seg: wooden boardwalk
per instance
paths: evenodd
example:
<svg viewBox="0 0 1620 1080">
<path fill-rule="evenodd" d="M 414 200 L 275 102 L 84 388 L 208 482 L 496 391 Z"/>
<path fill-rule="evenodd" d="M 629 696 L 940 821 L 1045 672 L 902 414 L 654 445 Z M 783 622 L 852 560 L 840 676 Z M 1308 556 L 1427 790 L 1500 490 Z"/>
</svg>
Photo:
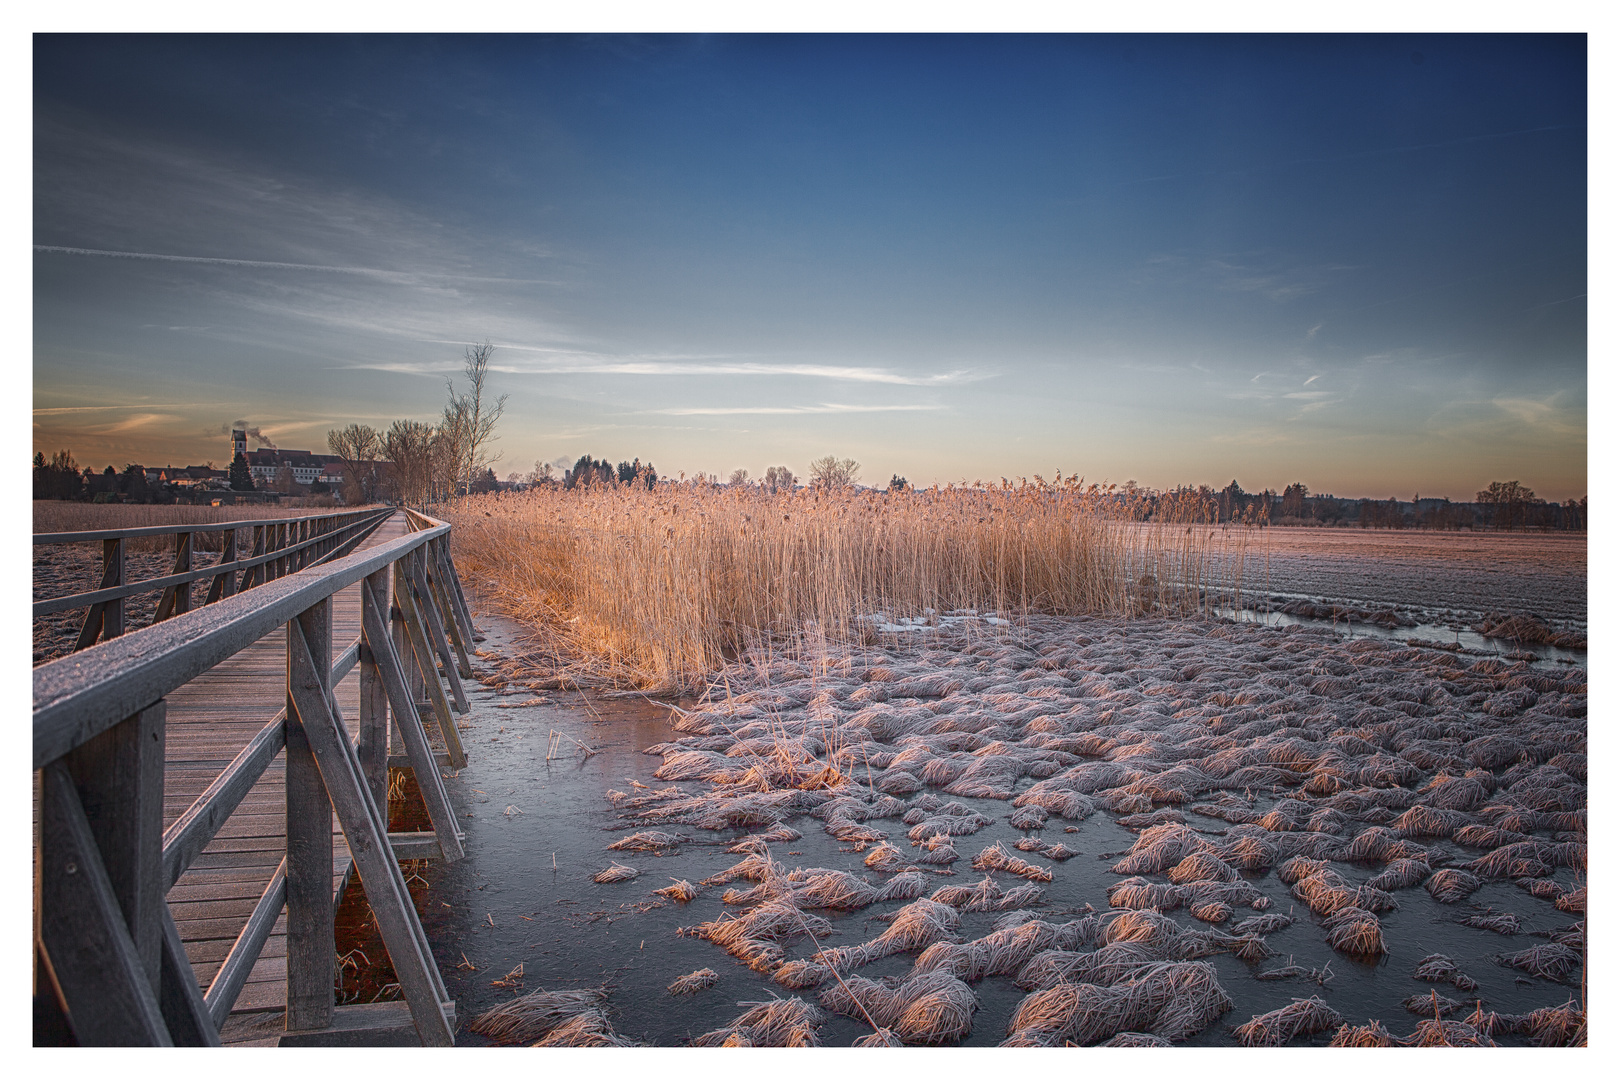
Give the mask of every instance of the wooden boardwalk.
<svg viewBox="0 0 1620 1080">
<path fill-rule="evenodd" d="M 272 763 L 223 828 L 167 893 L 168 903 L 201 990 L 205 992 L 286 854 L 285 750 Z M 164 828 L 181 816 L 260 730 L 286 705 L 287 644 L 285 631 L 278 629 L 167 696 Z M 232 1015 L 285 1009 L 286 999 L 285 909 L 232 1009 Z M 359 584 L 340 591 L 333 597 L 333 648 L 338 654 L 361 634 Z M 335 689 L 351 737 L 358 733 L 359 665 Z M 352 862 L 343 835 L 334 822 L 334 892 L 346 882 Z M 360 550 L 403 536 L 408 530 L 402 515 L 395 514 L 362 544 Z"/>
</svg>

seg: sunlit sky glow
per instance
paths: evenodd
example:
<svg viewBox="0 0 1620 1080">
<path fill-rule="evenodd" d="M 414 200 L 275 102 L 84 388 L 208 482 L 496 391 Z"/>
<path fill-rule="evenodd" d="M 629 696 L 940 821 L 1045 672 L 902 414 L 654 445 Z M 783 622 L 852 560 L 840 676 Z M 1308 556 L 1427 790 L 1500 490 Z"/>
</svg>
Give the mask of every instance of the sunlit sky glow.
<svg viewBox="0 0 1620 1080">
<path fill-rule="evenodd" d="M 1075 471 L 1093 480 L 1280 487 L 1294 481 L 1345 497 L 1469 496 L 1492 479 L 1518 479 L 1549 499 L 1587 494 L 1587 60 L 1583 36 L 1144 37 L 1102 36 L 440 38 L 36 37 L 34 52 L 34 449 L 70 448 L 82 465 L 225 463 L 232 422 L 255 424 L 280 446 L 322 451 L 329 427 L 436 416 L 467 341 L 495 343 L 493 389 L 509 394 L 498 474 L 580 456 L 651 460 L 664 473 L 792 467 L 828 453 L 857 458 L 869 484 L 899 472 L 917 484 Z"/>
</svg>

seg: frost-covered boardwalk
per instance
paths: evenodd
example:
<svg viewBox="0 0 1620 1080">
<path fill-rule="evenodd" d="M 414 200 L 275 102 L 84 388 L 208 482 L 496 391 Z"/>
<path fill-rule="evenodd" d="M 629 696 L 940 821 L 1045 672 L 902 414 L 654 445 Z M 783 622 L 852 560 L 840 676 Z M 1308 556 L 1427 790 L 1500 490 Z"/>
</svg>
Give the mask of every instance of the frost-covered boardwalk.
<svg viewBox="0 0 1620 1080">
<path fill-rule="evenodd" d="M 278 755 L 226 825 L 171 888 L 167 899 L 201 989 L 206 990 L 286 854 L 285 751 Z M 167 696 L 164 827 L 168 829 L 286 704 L 287 648 L 285 630 L 275 631 Z M 286 912 L 282 912 L 231 1013 L 284 1009 L 286 998 Z M 358 584 L 336 593 L 333 606 L 333 639 L 341 647 L 360 634 L 361 620 Z M 359 667 L 355 668 L 334 688 L 351 736 L 358 734 Z M 352 861 L 341 831 L 334 826 L 333 885 L 341 890 Z M 406 534 L 403 518 L 395 515 L 361 545 L 360 551 Z"/>
</svg>

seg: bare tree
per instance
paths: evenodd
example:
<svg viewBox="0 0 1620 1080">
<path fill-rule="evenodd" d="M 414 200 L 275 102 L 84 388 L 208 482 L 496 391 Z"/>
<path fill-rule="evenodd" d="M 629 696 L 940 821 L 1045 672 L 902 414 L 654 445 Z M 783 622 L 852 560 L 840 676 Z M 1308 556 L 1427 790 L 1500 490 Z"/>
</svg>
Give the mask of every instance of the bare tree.
<svg viewBox="0 0 1620 1080">
<path fill-rule="evenodd" d="M 764 486 L 773 493 L 781 491 L 791 491 L 796 483 L 798 478 L 785 466 L 772 466 L 767 469 L 763 481 Z"/>
<path fill-rule="evenodd" d="M 431 425 L 416 420 L 397 420 L 383 436 L 385 453 L 392 463 L 393 479 L 397 496 L 405 504 L 423 505 L 428 501 L 429 485 L 432 472 L 432 456 L 435 431 Z"/>
<path fill-rule="evenodd" d="M 285 494 L 294 494 L 299 488 L 291 466 L 284 463 L 277 472 L 274 479 L 273 486 L 275 491 Z"/>
<path fill-rule="evenodd" d="M 728 485 L 735 487 L 740 487 L 746 485 L 748 480 L 748 470 L 745 468 L 737 468 L 731 473 L 728 479 Z"/>
<path fill-rule="evenodd" d="M 345 428 L 327 432 L 327 441 L 330 452 L 342 460 L 344 477 L 344 502 L 349 505 L 360 505 L 374 501 L 377 497 L 380 478 L 376 457 L 382 448 L 383 436 L 369 425 L 354 423 Z"/>
<path fill-rule="evenodd" d="M 464 373 L 471 389 L 469 393 L 458 393 L 453 381 L 447 380 L 448 401 L 444 409 L 441 432 L 446 438 L 445 450 L 453 464 L 453 485 L 467 485 L 500 459 L 500 453 L 490 453 L 490 444 L 495 441 L 494 428 L 503 413 L 508 397 L 505 393 L 492 401 L 487 400 L 486 389 L 489 361 L 495 347 L 487 341 L 480 345 L 469 346 L 466 351 Z"/>
<path fill-rule="evenodd" d="M 830 455 L 810 462 L 810 477 L 812 486 L 829 489 L 846 487 L 855 484 L 859 474 L 859 463 L 850 458 L 838 459 Z"/>
</svg>

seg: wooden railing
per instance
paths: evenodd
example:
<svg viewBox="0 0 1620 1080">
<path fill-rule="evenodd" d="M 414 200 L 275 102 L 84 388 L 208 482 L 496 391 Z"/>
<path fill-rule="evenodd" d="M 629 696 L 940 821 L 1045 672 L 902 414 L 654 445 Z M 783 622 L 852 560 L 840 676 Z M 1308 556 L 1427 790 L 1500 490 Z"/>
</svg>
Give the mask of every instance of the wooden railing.
<svg viewBox="0 0 1620 1080">
<path fill-rule="evenodd" d="M 88 608 L 74 647 L 74 652 L 125 633 L 125 600 L 132 595 L 162 590 L 153 622 L 160 622 L 192 609 L 192 582 L 209 582 L 203 606 L 295 571 L 349 553 L 393 512 L 384 506 L 334 514 L 189 525 L 154 526 L 126 529 L 34 534 L 34 545 L 99 542 L 103 543 L 102 580 L 97 590 L 34 602 L 33 617 L 80 608 Z M 175 560 L 170 575 L 126 583 L 126 550 L 130 539 L 173 535 Z M 220 561 L 211 567 L 192 569 L 193 535 L 220 532 Z M 245 553 L 237 550 L 237 531 L 252 528 L 251 549 Z"/>
<path fill-rule="evenodd" d="M 344 1027 L 334 997 L 335 968 L 332 811 L 336 814 L 406 1000 L 417 1040 L 427 1046 L 453 1043 L 454 1013 L 398 866 L 399 858 L 461 858 L 463 841 L 424 726 L 423 691 L 446 747 L 443 762 L 458 767 L 467 761 L 450 709 L 468 709 L 460 683 L 475 630 L 449 554 L 449 524 L 407 511 L 411 533 L 357 553 L 340 554 L 358 539 L 331 539 L 362 524 L 353 522 L 263 553 L 318 563 L 280 576 L 269 570 L 248 590 L 34 668 L 33 763 L 39 782 L 35 898 L 38 994 L 52 993 L 80 1045 L 219 1045 L 219 1031 L 284 906 L 287 912 L 287 1032 L 320 1034 Z M 200 990 L 164 897 L 282 750 L 286 750 L 286 856 L 206 992 Z M 185 813 L 163 830 L 165 696 L 281 626 L 287 635 L 286 707 L 261 730 Z M 392 763 L 412 767 L 434 829 L 430 833 L 388 834 L 386 820 L 387 767 Z M 358 583 L 363 631 L 347 644 L 332 641 L 332 597 Z M 350 740 L 332 688 L 358 664 L 360 671 L 359 738 Z M 390 716 L 405 753 L 391 762 L 388 752 Z M 270 562 L 256 555 L 245 561 L 249 572 Z"/>
</svg>

